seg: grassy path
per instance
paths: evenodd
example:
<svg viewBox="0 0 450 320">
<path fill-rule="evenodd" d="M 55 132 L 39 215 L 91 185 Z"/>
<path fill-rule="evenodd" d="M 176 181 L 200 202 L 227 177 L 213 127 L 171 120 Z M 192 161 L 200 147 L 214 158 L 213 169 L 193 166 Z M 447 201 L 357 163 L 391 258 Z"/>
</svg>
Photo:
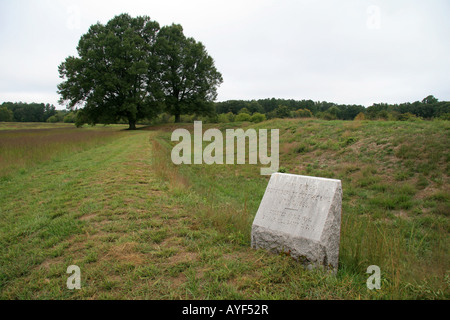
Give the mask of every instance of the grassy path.
<svg viewBox="0 0 450 320">
<path fill-rule="evenodd" d="M 48 163 L 27 174 L 17 176 L 12 180 L 0 185 L 1 231 L 1 298 L 66 298 L 70 296 L 95 298 L 102 294 L 101 288 L 112 289 L 120 277 L 120 283 L 130 280 L 123 276 L 131 264 L 136 268 L 145 262 L 144 252 L 150 249 L 135 240 L 146 232 L 151 236 L 151 231 L 162 223 L 148 215 L 152 208 L 162 208 L 159 185 L 153 178 L 149 169 L 150 153 L 147 133 L 135 133 L 121 138 L 110 144 L 79 153 L 69 157 Z M 67 279 L 66 268 L 73 263 L 81 268 L 84 289 L 78 292 L 68 291 L 65 285 Z"/>
</svg>

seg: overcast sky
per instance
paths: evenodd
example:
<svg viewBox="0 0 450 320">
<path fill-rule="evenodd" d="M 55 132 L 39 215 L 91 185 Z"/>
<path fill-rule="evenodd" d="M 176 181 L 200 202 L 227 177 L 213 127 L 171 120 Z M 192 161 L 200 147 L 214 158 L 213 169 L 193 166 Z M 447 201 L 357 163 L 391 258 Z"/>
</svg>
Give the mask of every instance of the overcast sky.
<svg viewBox="0 0 450 320">
<path fill-rule="evenodd" d="M 97 21 L 104 24 L 117 14 L 128 13 L 133 16 L 146 15 L 164 25 L 175 23 L 183 25 L 185 34 L 203 43 L 223 76 L 224 81 L 218 91 L 218 101 L 237 99 L 247 100 L 268 98 L 303 99 L 370 106 L 378 102 L 397 103 L 418 101 L 431 94 L 440 100 L 450 101 L 450 1 L 446 0 L 262 0 L 171 0 L 147 1 L 129 0 L 125 1 L 75 0 L 66 1 L 44 0 L 0 0 L 0 103 L 7 101 L 39 102 L 50 103 L 62 109 L 58 104 L 57 85 L 61 80 L 58 74 L 58 66 L 66 57 L 77 54 L 76 47 L 81 36 Z"/>
</svg>

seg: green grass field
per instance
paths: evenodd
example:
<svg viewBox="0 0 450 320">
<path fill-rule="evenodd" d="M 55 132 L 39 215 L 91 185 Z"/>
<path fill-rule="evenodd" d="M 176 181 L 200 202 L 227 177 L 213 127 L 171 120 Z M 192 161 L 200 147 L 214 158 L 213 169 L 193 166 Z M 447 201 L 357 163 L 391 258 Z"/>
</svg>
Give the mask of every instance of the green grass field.
<svg viewBox="0 0 450 320">
<path fill-rule="evenodd" d="M 215 127 L 223 129 L 236 127 L 280 130 L 280 167 L 290 173 L 341 179 L 344 193 L 339 268 L 336 276 L 320 270 L 307 271 L 287 255 L 275 255 L 249 248 L 251 224 L 270 177 L 259 175 L 260 165 L 173 165 L 170 159 L 172 144 L 170 136 L 176 124 L 151 127 L 136 131 L 125 131 L 123 125 L 76 129 L 70 126 L 24 127 L 18 124 L 0 124 L 0 299 L 449 299 L 450 267 L 449 255 L 450 209 L 449 175 L 450 171 L 450 125 L 448 121 L 395 122 L 377 121 L 276 120 L 260 123 L 204 125 L 204 129 Z M 368 290 L 366 268 L 378 264 L 382 273 L 381 290 Z M 75 264 L 81 268 L 81 290 L 68 290 L 66 268 Z M 192 130 L 192 124 L 184 126 Z"/>
</svg>

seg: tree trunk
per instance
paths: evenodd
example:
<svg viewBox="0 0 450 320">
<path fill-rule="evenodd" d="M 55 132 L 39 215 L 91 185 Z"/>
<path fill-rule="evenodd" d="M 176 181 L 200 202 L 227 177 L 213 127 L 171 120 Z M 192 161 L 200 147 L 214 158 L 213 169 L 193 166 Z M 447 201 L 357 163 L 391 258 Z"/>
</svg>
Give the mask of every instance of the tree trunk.
<svg viewBox="0 0 450 320">
<path fill-rule="evenodd" d="M 175 114 L 175 123 L 180 123 L 181 121 L 181 115 L 179 114 Z"/>
<path fill-rule="evenodd" d="M 128 130 L 136 130 L 136 120 L 129 119 L 129 126 Z"/>
</svg>

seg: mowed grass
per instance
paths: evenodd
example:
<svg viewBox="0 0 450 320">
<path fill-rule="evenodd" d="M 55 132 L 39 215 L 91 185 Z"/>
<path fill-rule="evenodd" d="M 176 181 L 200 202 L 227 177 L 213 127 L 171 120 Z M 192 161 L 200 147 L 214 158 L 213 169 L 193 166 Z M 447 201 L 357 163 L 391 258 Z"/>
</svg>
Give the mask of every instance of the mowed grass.
<svg viewBox="0 0 450 320">
<path fill-rule="evenodd" d="M 148 131 L 120 132 L 114 138 L 82 150 L 65 153 L 22 171 L 18 169 L 0 183 L 0 298 L 5 299 L 449 299 L 449 263 L 448 124 L 444 122 L 356 122 L 304 120 L 271 120 L 252 127 L 280 129 L 280 164 L 286 172 L 342 179 L 344 194 L 339 271 L 335 276 L 319 270 L 307 271 L 288 256 L 250 249 L 250 231 L 252 221 L 268 182 L 268 177 L 259 175 L 260 165 L 173 165 L 170 160 L 170 134 L 178 125 L 158 126 Z M 68 290 L 66 268 L 76 264 L 81 268 L 82 290 Z M 367 290 L 368 265 L 379 265 L 382 272 L 381 290 Z M 224 124 L 209 127 L 230 128 L 238 124 Z"/>
</svg>

